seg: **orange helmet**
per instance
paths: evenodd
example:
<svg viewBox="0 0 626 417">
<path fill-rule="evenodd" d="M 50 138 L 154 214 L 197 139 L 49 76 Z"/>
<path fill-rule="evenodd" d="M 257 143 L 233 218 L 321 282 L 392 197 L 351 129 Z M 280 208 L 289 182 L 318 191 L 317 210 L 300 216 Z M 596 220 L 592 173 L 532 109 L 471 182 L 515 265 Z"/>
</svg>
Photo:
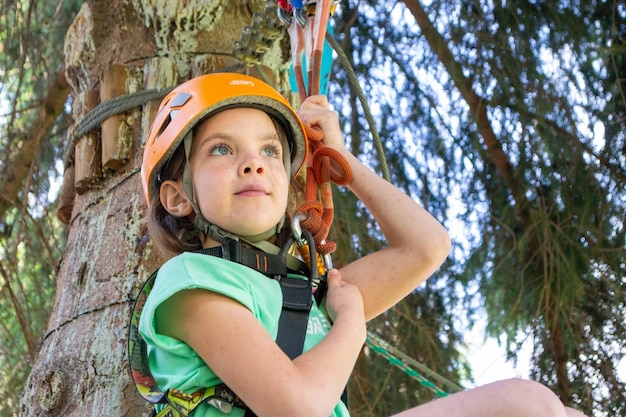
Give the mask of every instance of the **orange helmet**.
<svg viewBox="0 0 626 417">
<path fill-rule="evenodd" d="M 163 100 L 151 127 L 145 147 L 141 171 L 141 176 L 144 194 L 149 204 L 154 193 L 158 191 L 157 180 L 159 172 L 181 143 L 187 134 L 201 121 L 212 114 L 231 108 L 242 107 L 258 108 L 272 116 L 283 126 L 290 146 L 291 163 L 286 165 L 291 167 L 291 177 L 295 176 L 305 160 L 307 149 L 305 130 L 298 116 L 284 97 L 273 88 L 257 78 L 235 73 L 212 73 L 192 79 L 180 85 L 170 92 Z"/>
</svg>

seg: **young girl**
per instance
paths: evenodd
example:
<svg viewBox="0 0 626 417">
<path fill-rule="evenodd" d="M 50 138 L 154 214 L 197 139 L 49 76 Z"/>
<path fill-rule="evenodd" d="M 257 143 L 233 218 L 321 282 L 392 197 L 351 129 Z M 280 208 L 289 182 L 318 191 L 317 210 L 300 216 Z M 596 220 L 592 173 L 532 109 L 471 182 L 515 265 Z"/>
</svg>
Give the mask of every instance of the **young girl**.
<svg viewBox="0 0 626 417">
<path fill-rule="evenodd" d="M 177 87 L 164 99 L 147 141 L 142 169 L 142 180 L 148 204 L 151 235 L 160 248 L 174 256 L 160 268 L 154 286 L 143 309 L 139 329 L 149 348 L 150 369 L 161 390 L 174 389 L 190 394 L 215 386 L 227 386 L 239 398 L 231 398 L 232 410 L 219 401 L 202 401 L 192 416 L 348 416 L 348 410 L 340 399 L 366 336 L 366 322 L 393 306 L 432 274 L 447 256 L 451 244 L 444 228 L 416 202 L 363 165 L 345 148 L 337 117 L 323 96 L 308 97 L 297 115 L 281 95 L 258 79 L 238 74 L 210 74 L 193 79 Z M 373 214 L 389 246 L 340 268 L 328 270 L 326 297 L 310 306 L 309 323 L 302 354 L 289 357 L 277 343 L 283 296 L 280 281 L 266 276 L 274 254 L 293 266 L 299 264 L 281 249 L 291 232 L 288 211 L 290 185 L 307 156 L 305 126 L 323 131 L 323 144 L 341 154 L 352 169 L 352 181 L 347 186 Z M 578 412 L 564 407 L 546 387 L 530 381 L 508 380 L 446 397 L 404 412 L 400 416 L 489 417 L 583 416 Z M 239 255 L 232 255 L 234 241 L 239 243 L 237 252 L 252 253 L 257 265 L 246 264 Z"/>
</svg>

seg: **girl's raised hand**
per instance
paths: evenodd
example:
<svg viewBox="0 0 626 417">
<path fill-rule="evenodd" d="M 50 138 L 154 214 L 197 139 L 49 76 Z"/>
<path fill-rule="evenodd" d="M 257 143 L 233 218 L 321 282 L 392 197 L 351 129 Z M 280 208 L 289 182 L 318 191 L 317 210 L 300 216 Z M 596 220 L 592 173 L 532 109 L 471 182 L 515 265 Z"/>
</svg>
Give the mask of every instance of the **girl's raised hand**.
<svg viewBox="0 0 626 417">
<path fill-rule="evenodd" d="M 342 133 L 340 127 L 337 114 L 329 108 L 329 104 L 326 96 L 321 95 L 309 96 L 302 104 L 299 113 L 300 118 L 305 126 L 314 129 L 319 129 L 323 132 L 324 138 L 322 142 L 324 145 L 334 149 L 342 153 L 346 151 Z"/>
</svg>

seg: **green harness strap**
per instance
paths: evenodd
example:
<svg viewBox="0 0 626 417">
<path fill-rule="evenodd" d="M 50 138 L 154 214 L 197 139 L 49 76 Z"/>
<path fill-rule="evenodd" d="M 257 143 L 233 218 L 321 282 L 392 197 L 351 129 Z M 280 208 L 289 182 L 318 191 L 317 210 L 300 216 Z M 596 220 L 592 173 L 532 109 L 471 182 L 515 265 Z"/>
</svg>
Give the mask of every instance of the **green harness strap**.
<svg viewBox="0 0 626 417">
<path fill-rule="evenodd" d="M 196 392 L 190 395 L 178 390 L 169 390 L 167 393 L 167 404 L 155 417 L 188 417 L 201 403 L 206 402 L 221 411 L 227 414 L 231 412 L 233 407 L 237 407 L 242 409 L 246 409 L 246 415 L 248 415 L 248 410 L 245 404 L 224 384 L 221 384 L 216 386 L 204 389 Z"/>
</svg>

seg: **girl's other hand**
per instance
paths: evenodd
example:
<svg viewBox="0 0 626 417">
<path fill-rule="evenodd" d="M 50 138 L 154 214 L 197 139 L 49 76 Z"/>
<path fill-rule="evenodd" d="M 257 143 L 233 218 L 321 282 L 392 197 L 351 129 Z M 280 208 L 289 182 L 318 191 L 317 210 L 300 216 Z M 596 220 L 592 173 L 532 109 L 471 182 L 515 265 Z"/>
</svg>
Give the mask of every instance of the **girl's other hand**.
<svg viewBox="0 0 626 417">
<path fill-rule="evenodd" d="M 332 269 L 328 271 L 327 279 L 328 291 L 326 297 L 326 308 L 330 318 L 334 323 L 338 320 L 348 320 L 355 323 L 360 323 L 365 326 L 364 310 L 362 297 L 357 287 L 342 280 L 340 272 L 336 269 Z"/>
</svg>

